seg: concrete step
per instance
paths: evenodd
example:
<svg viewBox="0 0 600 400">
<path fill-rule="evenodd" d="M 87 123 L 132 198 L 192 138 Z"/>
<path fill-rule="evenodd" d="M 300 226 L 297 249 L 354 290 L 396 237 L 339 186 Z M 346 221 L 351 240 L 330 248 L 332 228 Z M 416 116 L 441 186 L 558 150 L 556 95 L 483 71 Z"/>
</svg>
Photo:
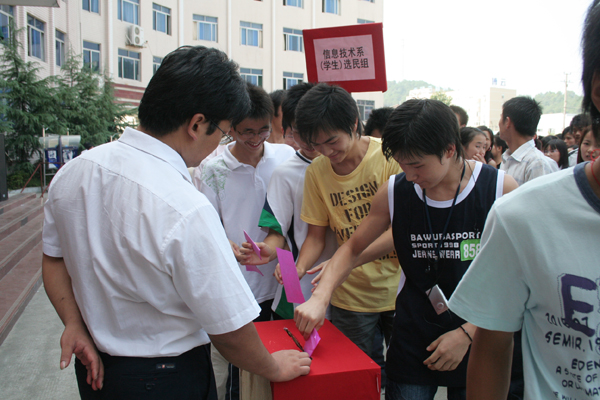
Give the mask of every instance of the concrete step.
<svg viewBox="0 0 600 400">
<path fill-rule="evenodd" d="M 42 283 L 41 265 L 42 257 L 42 242 L 40 240 L 0 281 L 0 345 L 2 343 L 20 316 L 35 293 Z"/>
<path fill-rule="evenodd" d="M 43 212 L 31 219 L 24 225 L 15 232 L 4 238 L 0 243 L 0 279 L 4 278 L 10 270 L 18 264 L 20 260 L 36 246 L 41 241 L 42 235 L 42 229 L 44 217 Z"/>
<path fill-rule="evenodd" d="M 7 201 L 0 202 L 0 215 L 1 215 L 10 210 L 38 196 L 34 193 L 22 193 L 24 194 L 19 194 L 12 196 L 11 195 Z"/>
<path fill-rule="evenodd" d="M 9 236 L 37 216 L 43 213 L 43 198 L 37 198 L 33 196 L 28 201 L 21 204 L 8 210 L 2 214 L 0 214 L 0 241 Z"/>
</svg>

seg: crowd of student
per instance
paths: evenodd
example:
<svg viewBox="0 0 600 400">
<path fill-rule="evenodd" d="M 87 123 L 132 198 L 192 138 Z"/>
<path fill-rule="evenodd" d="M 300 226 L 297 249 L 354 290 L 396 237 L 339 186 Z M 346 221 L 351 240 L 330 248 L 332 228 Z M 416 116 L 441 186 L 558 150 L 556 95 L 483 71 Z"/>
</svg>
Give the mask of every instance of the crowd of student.
<svg viewBox="0 0 600 400">
<path fill-rule="evenodd" d="M 363 351 L 386 367 L 385 399 L 432 399 L 440 385 L 448 388 L 448 399 L 505 399 L 593 398 L 598 395 L 599 281 L 597 244 L 600 222 L 600 164 L 596 164 L 600 136 L 600 0 L 590 6 L 584 34 L 584 115 L 578 116 L 560 138 L 535 138 L 542 107 L 533 99 L 521 96 L 504 102 L 497 135 L 486 127 L 468 127 L 465 110 L 434 100 L 409 100 L 397 107 L 374 110 L 364 126 L 352 95 L 337 85 L 303 83 L 268 95 L 262 88 L 246 83 L 223 52 L 202 47 L 183 47 L 166 56 L 141 99 L 138 129 L 128 128 L 118 141 L 92 149 L 63 167 L 54 178 L 45 208 L 43 274 L 46 291 L 63 322 L 61 369 L 67 366 L 73 353 L 77 356 L 75 368 L 82 398 L 239 398 L 238 366 L 277 382 L 309 374 L 311 360 L 306 353 L 291 350 L 268 354 L 252 322 L 291 317 L 305 338 L 327 318 Z M 292 305 L 287 301 L 275 249 L 289 249 L 293 253 L 306 302 Z M 258 244 L 257 255 L 246 234 Z M 568 168 L 576 152 L 578 164 Z M 383 363 L 383 340 L 388 352 Z"/>
</svg>

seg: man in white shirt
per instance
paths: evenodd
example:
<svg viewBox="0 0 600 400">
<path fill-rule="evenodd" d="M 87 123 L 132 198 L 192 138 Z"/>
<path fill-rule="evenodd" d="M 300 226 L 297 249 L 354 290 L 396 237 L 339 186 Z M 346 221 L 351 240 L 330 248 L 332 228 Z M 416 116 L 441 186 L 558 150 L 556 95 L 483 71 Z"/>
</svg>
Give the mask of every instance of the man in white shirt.
<svg viewBox="0 0 600 400">
<path fill-rule="evenodd" d="M 220 50 L 189 46 L 180 48 L 167 56 L 149 84 L 140 103 L 138 129 L 127 129 L 119 140 L 88 152 L 62 168 L 53 180 L 45 210 L 43 273 L 45 288 L 65 327 L 61 340 L 61 369 L 67 366 L 73 353 L 77 355 L 76 370 L 81 398 L 123 399 L 134 398 L 215 398 L 214 381 L 208 347 L 210 341 L 234 364 L 272 380 L 288 380 L 309 372 L 310 361 L 305 353 L 289 352 L 268 354 L 251 323 L 260 310 L 240 272 L 214 208 L 193 186 L 186 167 L 195 166 L 215 149 L 234 121 L 249 111 L 248 93 L 234 63 Z"/>
<path fill-rule="evenodd" d="M 520 96 L 511 99 L 504 103 L 499 125 L 499 137 L 508 143 L 508 149 L 502 156 L 503 161 L 500 168 L 516 180 L 519 186 L 537 177 L 559 170 L 557 163 L 545 155 L 535 147 L 534 138 L 542 112 L 539 103 L 530 97 Z"/>
</svg>

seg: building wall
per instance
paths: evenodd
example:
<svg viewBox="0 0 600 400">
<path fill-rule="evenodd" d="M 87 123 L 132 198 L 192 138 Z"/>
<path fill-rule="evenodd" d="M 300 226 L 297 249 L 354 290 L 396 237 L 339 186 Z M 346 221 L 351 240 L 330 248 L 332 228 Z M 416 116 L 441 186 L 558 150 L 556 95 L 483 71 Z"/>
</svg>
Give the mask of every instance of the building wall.
<svg viewBox="0 0 600 400">
<path fill-rule="evenodd" d="M 127 32 L 131 24 L 118 19 L 118 0 L 99 0 L 99 13 L 83 10 L 81 0 L 73 1 L 59 0 L 60 8 L 29 7 L 15 6 L 15 21 L 18 28 L 27 27 L 27 14 L 32 15 L 45 23 L 45 60 L 27 56 L 27 28 L 21 33 L 20 40 L 23 45 L 22 55 L 28 61 L 39 62 L 41 77 L 61 73 L 55 62 L 55 40 L 54 33 L 57 28 L 66 34 L 67 47 L 72 49 L 75 54 L 83 54 L 83 41 L 100 44 L 101 69 L 113 79 L 119 101 L 137 103 L 153 74 L 153 57 L 163 57 L 181 45 L 203 45 L 217 48 L 225 52 L 243 68 L 263 69 L 263 86 L 268 92 L 283 88 L 283 72 L 302 73 L 306 82 L 307 78 L 304 52 L 284 51 L 284 28 L 303 29 L 357 24 L 358 18 L 382 23 L 383 17 L 383 0 L 340 0 L 340 15 L 322 12 L 322 0 L 304 0 L 302 8 L 284 5 L 284 0 L 222 0 L 218 1 L 200 0 L 155 0 L 154 2 L 171 10 L 171 33 L 167 34 L 153 30 L 153 1 L 139 0 L 139 26 L 143 27 L 145 43 L 143 48 L 127 45 Z M 118 49 L 140 53 L 140 81 L 118 77 Z M 217 41 L 195 40 L 194 14 L 218 18 Z M 240 21 L 263 24 L 262 47 L 246 46 L 241 45 L 240 32 Z M 383 107 L 383 93 L 355 93 L 355 99 L 375 101 L 374 108 Z"/>
</svg>

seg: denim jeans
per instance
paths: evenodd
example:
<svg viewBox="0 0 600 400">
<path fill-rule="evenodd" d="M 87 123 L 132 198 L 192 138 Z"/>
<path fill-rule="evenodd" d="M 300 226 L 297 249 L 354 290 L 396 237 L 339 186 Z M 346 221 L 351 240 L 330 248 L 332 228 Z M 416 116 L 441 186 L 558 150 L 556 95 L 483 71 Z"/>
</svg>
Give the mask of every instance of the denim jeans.
<svg viewBox="0 0 600 400">
<path fill-rule="evenodd" d="M 379 322 L 381 321 L 381 326 L 387 346 L 391 336 L 395 311 L 376 312 L 374 313 L 349 311 L 331 305 L 331 320 L 332 324 L 369 356 L 371 357 L 373 345 Z"/>
<path fill-rule="evenodd" d="M 397 383 L 388 379 L 386 384 L 385 397 L 386 400 L 433 400 L 438 388 L 437 386 L 423 385 L 414 385 Z M 466 400 L 466 387 L 447 387 L 447 400 Z"/>
</svg>

